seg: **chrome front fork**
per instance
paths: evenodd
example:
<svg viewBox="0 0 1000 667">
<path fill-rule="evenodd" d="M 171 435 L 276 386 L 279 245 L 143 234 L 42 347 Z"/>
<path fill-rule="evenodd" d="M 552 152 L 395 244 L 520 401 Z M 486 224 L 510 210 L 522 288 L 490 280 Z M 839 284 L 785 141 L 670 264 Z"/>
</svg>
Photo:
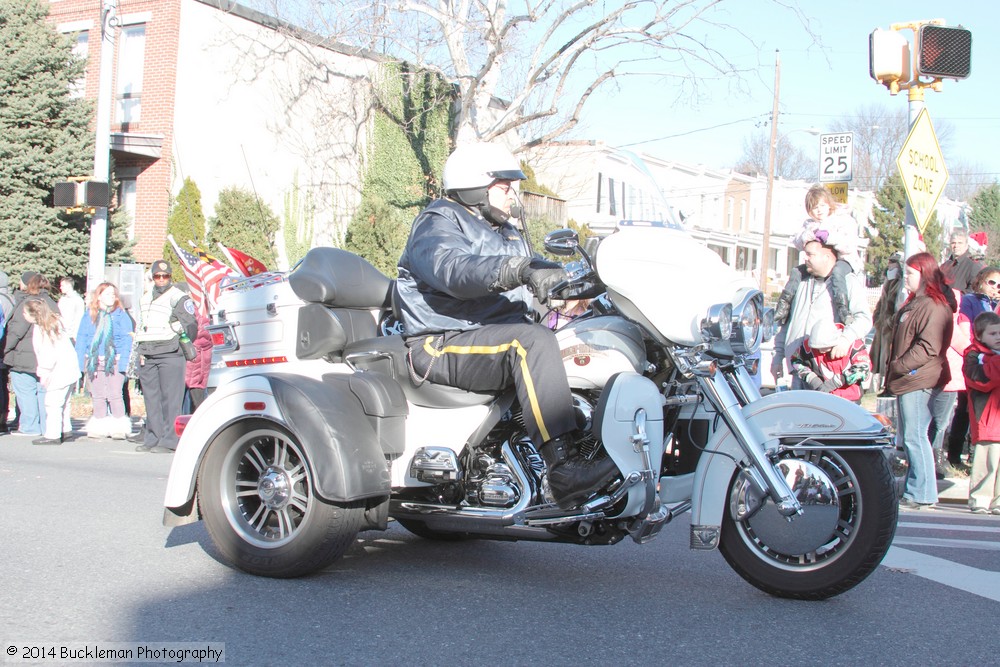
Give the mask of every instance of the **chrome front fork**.
<svg viewBox="0 0 1000 667">
<path fill-rule="evenodd" d="M 779 514 L 789 517 L 802 513 L 802 508 L 784 478 L 770 460 L 764 445 L 765 438 L 762 432 L 743 415 L 741 401 L 721 372 L 717 371 L 712 375 L 697 377 L 702 390 L 709 399 L 752 463 L 744 472 L 755 485 L 772 497 Z M 745 400 L 759 394 L 745 369 L 736 370 L 735 384 Z"/>
</svg>

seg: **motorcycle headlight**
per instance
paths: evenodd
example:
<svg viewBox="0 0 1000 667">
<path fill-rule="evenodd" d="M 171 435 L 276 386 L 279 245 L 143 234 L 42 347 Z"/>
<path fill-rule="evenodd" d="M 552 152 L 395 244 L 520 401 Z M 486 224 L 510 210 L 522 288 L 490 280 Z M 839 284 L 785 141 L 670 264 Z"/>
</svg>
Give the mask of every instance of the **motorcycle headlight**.
<svg viewBox="0 0 1000 667">
<path fill-rule="evenodd" d="M 735 354 L 752 354 L 758 349 L 763 339 L 765 324 L 765 316 L 762 293 L 757 290 L 742 290 L 738 296 L 737 303 L 733 310 L 733 329 L 730 341 Z"/>
<path fill-rule="evenodd" d="M 776 328 L 774 318 L 774 309 L 770 308 L 765 308 L 762 323 L 762 342 L 766 342 L 772 340 L 776 333 Z"/>
<path fill-rule="evenodd" d="M 732 334 L 733 319 L 732 316 L 733 309 L 731 303 L 713 305 L 709 310 L 707 317 L 702 320 L 701 325 L 701 331 L 703 339 L 707 342 L 713 342 L 723 340 L 728 340 Z"/>
</svg>

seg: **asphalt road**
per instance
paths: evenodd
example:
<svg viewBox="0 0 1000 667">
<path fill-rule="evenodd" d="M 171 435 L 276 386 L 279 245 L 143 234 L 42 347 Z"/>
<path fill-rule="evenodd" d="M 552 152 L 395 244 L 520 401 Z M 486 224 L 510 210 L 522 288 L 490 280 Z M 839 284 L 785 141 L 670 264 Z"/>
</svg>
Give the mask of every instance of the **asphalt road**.
<svg viewBox="0 0 1000 667">
<path fill-rule="evenodd" d="M 717 553 L 690 552 L 686 517 L 665 528 L 654 542 L 641 546 L 628 541 L 609 547 L 478 541 L 439 543 L 419 539 L 394 524 L 386 533 L 364 533 L 346 557 L 322 573 L 300 580 L 268 580 L 240 573 L 219 562 L 201 523 L 168 530 L 161 525 L 161 503 L 171 455 L 137 454 L 128 443 L 82 439 L 57 447 L 33 447 L 27 437 L 0 436 L 0 558 L 4 572 L 0 595 L 0 639 L 5 646 L 111 642 L 172 642 L 225 644 L 227 663 L 238 665 L 511 665 L 797 664 L 852 665 L 997 664 L 994 620 L 1000 611 L 1000 517 L 976 517 L 959 509 L 902 513 L 897 539 L 884 566 L 854 590 L 822 603 L 773 599 L 742 581 Z"/>
</svg>

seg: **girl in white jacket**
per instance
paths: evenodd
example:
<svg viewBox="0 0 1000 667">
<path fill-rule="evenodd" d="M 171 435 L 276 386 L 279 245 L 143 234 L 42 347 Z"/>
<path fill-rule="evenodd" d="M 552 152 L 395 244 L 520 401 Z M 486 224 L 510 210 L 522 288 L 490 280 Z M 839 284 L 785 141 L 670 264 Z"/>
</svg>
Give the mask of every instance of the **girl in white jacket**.
<svg viewBox="0 0 1000 667">
<path fill-rule="evenodd" d="M 42 300 L 28 299 L 24 305 L 25 320 L 35 325 L 32 340 L 38 365 L 36 372 L 40 383 L 46 390 L 45 397 L 46 419 L 43 428 L 43 437 L 33 440 L 34 445 L 58 445 L 62 443 L 64 421 L 68 422 L 69 400 L 71 390 L 77 383 L 81 375 L 75 349 L 71 339 L 59 316 Z"/>
</svg>

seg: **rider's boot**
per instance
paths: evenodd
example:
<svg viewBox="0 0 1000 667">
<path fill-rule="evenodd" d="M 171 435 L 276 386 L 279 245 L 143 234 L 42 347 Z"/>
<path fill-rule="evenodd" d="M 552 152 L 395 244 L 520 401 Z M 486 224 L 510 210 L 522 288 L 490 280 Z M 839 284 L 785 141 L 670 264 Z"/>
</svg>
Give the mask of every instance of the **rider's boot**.
<svg viewBox="0 0 1000 667">
<path fill-rule="evenodd" d="M 546 464 L 549 487 L 558 505 L 565 510 L 575 507 L 600 487 L 613 479 L 617 471 L 614 462 L 608 457 L 592 460 L 587 459 L 575 451 L 571 453 L 568 448 L 571 442 L 570 436 L 564 435 L 549 441 L 542 446 L 540 452 Z"/>
</svg>

